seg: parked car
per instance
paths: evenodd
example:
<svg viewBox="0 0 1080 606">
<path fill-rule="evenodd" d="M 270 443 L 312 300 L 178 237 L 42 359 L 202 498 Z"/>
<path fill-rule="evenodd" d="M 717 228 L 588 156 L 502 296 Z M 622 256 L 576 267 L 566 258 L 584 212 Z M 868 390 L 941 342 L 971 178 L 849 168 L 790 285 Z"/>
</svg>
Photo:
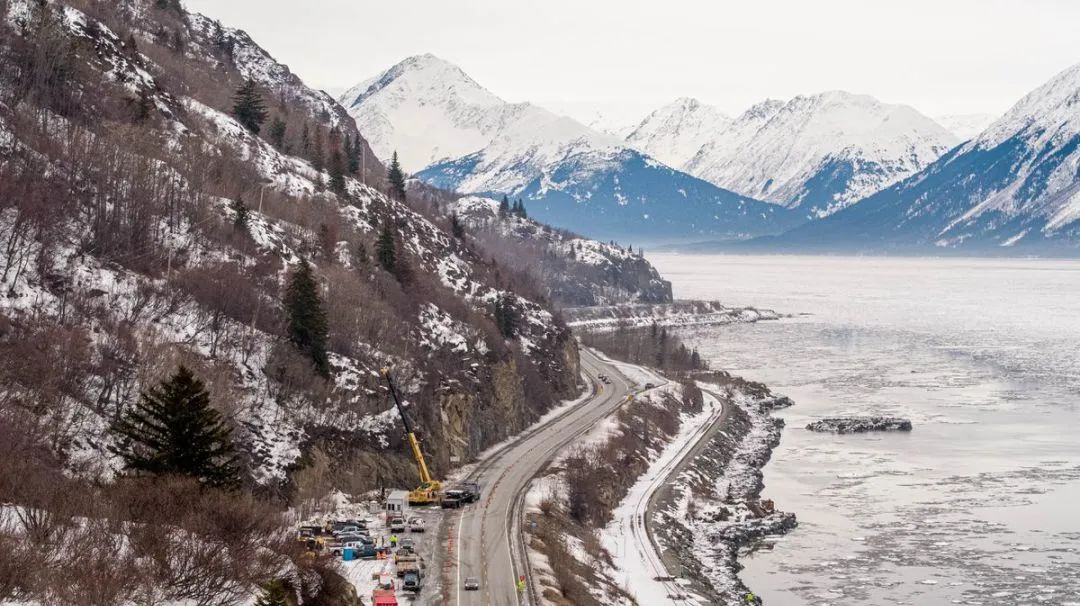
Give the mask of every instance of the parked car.
<svg viewBox="0 0 1080 606">
<path fill-rule="evenodd" d="M 389 524 L 389 528 L 390 532 L 397 533 L 401 533 L 405 532 L 406 528 L 406 522 L 404 518 L 400 516 L 396 516 L 391 519 Z"/>
<path fill-rule="evenodd" d="M 337 536 L 336 538 L 339 542 L 362 541 L 367 542 L 371 542 L 370 537 L 365 533 L 359 532 L 354 533 L 344 533 Z"/>
<path fill-rule="evenodd" d="M 333 532 L 334 536 L 339 536 L 347 534 L 353 534 L 361 532 L 361 528 L 355 525 L 349 525 L 347 526 L 343 526 L 339 529 Z"/>
<path fill-rule="evenodd" d="M 408 520 L 408 531 L 415 533 L 420 533 L 425 532 L 426 528 L 425 522 L 423 518 L 417 517 L 413 517 Z"/>
<path fill-rule="evenodd" d="M 465 578 L 464 585 L 464 590 L 479 590 L 480 586 L 479 577 L 470 576 Z"/>
<path fill-rule="evenodd" d="M 649 382 L 645 384 L 645 389 L 652 389 L 656 387 L 657 386 L 653 383 Z"/>
</svg>

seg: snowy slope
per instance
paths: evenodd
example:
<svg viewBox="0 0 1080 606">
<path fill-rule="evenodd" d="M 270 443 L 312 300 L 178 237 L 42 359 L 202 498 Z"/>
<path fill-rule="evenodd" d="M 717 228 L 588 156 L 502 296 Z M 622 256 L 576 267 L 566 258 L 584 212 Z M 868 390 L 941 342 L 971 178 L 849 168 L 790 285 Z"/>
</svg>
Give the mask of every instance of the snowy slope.
<svg viewBox="0 0 1080 606">
<path fill-rule="evenodd" d="M 713 107 L 691 98 L 681 98 L 652 112 L 626 137 L 626 142 L 632 147 L 672 167 L 683 167 L 707 143 L 712 141 L 730 126 L 732 119 Z"/>
<path fill-rule="evenodd" d="M 977 114 L 957 114 L 934 116 L 936 121 L 960 140 L 967 141 L 976 137 L 1000 116 L 993 114 L 975 113 Z"/>
<path fill-rule="evenodd" d="M 924 168 L 959 142 L 958 138 L 930 119 L 908 106 L 884 104 L 870 96 L 831 91 L 811 96 L 799 96 L 785 103 L 770 100 L 754 106 L 737 119 L 681 167 L 685 171 L 727 189 L 752 197 L 799 209 L 810 218 L 825 216 Z"/>
<path fill-rule="evenodd" d="M 501 133 L 510 128 L 521 128 L 554 120 L 555 116 L 542 109 L 527 103 L 515 104 L 507 103 L 479 85 L 458 67 L 430 54 L 408 57 L 384 72 L 349 89 L 340 100 L 356 121 L 358 129 L 368 137 L 376 154 L 385 161 L 396 150 L 406 172 L 415 172 L 433 163 L 469 154 L 487 146 Z"/>
<path fill-rule="evenodd" d="M 855 247 L 864 249 L 927 246 L 964 249 L 1002 247 L 1038 251 L 1044 249 L 1076 251 L 1080 238 L 1080 64 L 1070 67 L 1019 101 L 1014 107 L 973 140 L 958 147 L 921 172 L 817 224 L 794 230 L 783 238 L 789 246 Z"/>
</svg>

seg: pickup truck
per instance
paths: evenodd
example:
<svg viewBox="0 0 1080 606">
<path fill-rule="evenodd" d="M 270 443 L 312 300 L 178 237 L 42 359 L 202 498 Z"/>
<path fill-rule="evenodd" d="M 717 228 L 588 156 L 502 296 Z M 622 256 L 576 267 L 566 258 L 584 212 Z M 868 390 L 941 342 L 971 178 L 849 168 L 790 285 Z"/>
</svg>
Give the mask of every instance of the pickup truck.
<svg viewBox="0 0 1080 606">
<path fill-rule="evenodd" d="M 395 564 L 398 577 L 404 577 L 410 572 L 420 572 L 422 568 L 422 563 L 418 555 L 414 554 L 410 554 L 410 555 L 396 559 Z"/>
<path fill-rule="evenodd" d="M 406 529 L 406 522 L 404 518 L 399 516 L 395 516 L 397 517 L 392 518 L 389 524 L 389 528 L 390 532 L 397 533 L 404 533 Z"/>
<path fill-rule="evenodd" d="M 481 489 L 479 483 L 474 481 L 462 481 L 455 488 L 462 491 L 465 496 L 465 502 L 472 503 L 479 501 L 481 497 Z"/>
<path fill-rule="evenodd" d="M 440 504 L 442 508 L 459 508 L 463 503 L 467 502 L 465 493 L 463 491 L 455 489 L 450 489 L 445 492 Z"/>
<path fill-rule="evenodd" d="M 404 576 L 402 586 L 406 591 L 419 592 L 422 586 L 421 581 L 422 576 L 419 570 L 407 572 Z"/>
</svg>

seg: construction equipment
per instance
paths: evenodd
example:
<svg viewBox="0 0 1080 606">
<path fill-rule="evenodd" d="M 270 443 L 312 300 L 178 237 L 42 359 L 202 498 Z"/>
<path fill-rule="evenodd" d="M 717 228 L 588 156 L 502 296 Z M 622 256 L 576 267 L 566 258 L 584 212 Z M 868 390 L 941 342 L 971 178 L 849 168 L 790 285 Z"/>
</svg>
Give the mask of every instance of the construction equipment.
<svg viewBox="0 0 1080 606">
<path fill-rule="evenodd" d="M 441 482 L 432 478 L 412 426 L 404 409 L 390 375 L 390 369 L 384 367 L 381 372 L 386 380 L 398 411 L 402 419 L 408 441 L 418 468 L 421 484 L 409 492 L 409 505 L 426 505 L 439 503 L 441 490 Z"/>
</svg>

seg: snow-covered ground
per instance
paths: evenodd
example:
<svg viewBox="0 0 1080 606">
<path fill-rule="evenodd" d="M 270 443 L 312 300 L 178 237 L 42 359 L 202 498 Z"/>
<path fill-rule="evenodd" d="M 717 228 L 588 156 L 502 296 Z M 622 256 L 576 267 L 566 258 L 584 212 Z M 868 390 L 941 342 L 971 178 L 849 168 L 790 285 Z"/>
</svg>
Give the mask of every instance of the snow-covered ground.
<svg viewBox="0 0 1080 606">
<path fill-rule="evenodd" d="M 688 604 L 705 604 L 704 598 L 690 594 L 678 581 L 663 581 L 658 579 L 672 576 L 656 552 L 645 524 L 650 498 L 665 481 L 668 475 L 709 428 L 723 413 L 723 404 L 712 395 L 706 394 L 704 406 L 699 414 L 683 415 L 679 432 L 663 449 L 651 463 L 647 472 L 638 479 L 614 512 L 614 518 L 601 533 L 602 545 L 612 556 L 619 584 L 641 604 L 683 603 Z M 680 594 L 680 599 L 671 597 Z"/>
</svg>

